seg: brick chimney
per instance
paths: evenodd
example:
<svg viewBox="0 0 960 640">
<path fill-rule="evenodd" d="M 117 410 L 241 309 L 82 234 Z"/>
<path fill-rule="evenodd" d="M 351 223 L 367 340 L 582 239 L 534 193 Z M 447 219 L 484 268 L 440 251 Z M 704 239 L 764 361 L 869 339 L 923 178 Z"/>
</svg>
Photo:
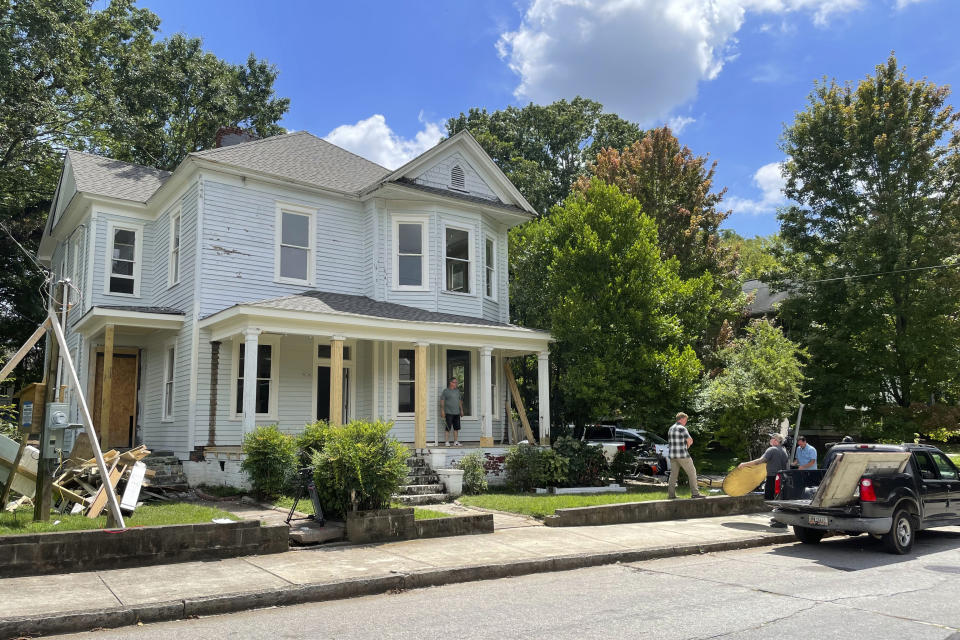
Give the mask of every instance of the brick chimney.
<svg viewBox="0 0 960 640">
<path fill-rule="evenodd" d="M 253 141 L 258 139 L 256 135 L 252 132 L 235 126 L 224 126 L 219 129 L 216 136 L 215 148 L 225 147 L 237 144 Z"/>
</svg>

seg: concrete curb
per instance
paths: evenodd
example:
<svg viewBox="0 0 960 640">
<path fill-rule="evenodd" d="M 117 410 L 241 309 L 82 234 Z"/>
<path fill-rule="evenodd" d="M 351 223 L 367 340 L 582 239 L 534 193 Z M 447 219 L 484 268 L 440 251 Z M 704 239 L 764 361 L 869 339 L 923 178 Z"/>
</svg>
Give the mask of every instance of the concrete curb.
<svg viewBox="0 0 960 640">
<path fill-rule="evenodd" d="M 277 588 L 96 610 L 0 619 L 0 638 L 14 638 L 72 632 L 175 620 L 199 616 L 225 614 L 252 609 L 326 601 L 381 594 L 394 591 L 577 569 L 605 565 L 759 547 L 797 541 L 792 532 L 712 543 L 661 547 L 590 554 L 580 554 L 527 560 L 501 564 L 429 569 L 372 578 L 357 578 L 339 581 L 286 586 Z"/>
</svg>

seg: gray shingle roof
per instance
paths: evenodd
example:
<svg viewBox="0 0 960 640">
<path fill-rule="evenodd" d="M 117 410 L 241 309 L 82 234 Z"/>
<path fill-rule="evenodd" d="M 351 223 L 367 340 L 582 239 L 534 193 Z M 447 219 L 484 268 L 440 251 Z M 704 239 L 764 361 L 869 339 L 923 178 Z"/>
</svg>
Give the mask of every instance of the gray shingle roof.
<svg viewBox="0 0 960 640">
<path fill-rule="evenodd" d="M 77 190 L 86 193 L 139 202 L 146 202 L 171 174 L 166 171 L 72 150 L 67 152 L 72 167 Z"/>
<path fill-rule="evenodd" d="M 94 307 L 100 309 L 148 313 L 157 314 L 180 315 L 185 315 L 184 311 L 179 309 L 170 307 L 148 306 L 118 305 L 97 305 Z"/>
<path fill-rule="evenodd" d="M 743 293 L 748 294 L 753 294 L 755 298 L 747 305 L 747 313 L 751 316 L 761 315 L 775 312 L 777 305 L 789 297 L 789 293 L 785 291 L 780 291 L 776 292 L 772 291 L 769 285 L 759 280 L 749 280 L 743 283 L 742 288 Z"/>
<path fill-rule="evenodd" d="M 480 318 L 428 311 L 393 303 L 377 301 L 365 296 L 342 294 L 314 290 L 298 294 L 248 303 L 248 306 L 296 311 L 355 315 L 407 321 L 449 323 L 500 327 L 533 331 L 516 326 Z"/>
<path fill-rule="evenodd" d="M 192 153 L 192 156 L 205 160 L 223 163 L 344 193 L 355 193 L 390 174 L 389 170 L 306 132 L 301 132 L 274 136 L 246 143 Z"/>
</svg>

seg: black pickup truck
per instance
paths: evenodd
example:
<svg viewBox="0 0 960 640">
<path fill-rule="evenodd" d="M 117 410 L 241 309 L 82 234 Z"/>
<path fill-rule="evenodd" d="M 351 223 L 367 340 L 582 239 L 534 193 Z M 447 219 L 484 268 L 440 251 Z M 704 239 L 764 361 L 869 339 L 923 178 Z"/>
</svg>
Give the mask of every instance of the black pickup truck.
<svg viewBox="0 0 960 640">
<path fill-rule="evenodd" d="M 826 465 L 836 465 L 836 469 L 817 470 L 783 470 L 776 476 L 775 500 L 766 501 L 776 521 L 793 526 L 796 537 L 803 543 L 814 544 L 832 532 L 857 535 L 865 532 L 881 539 L 889 552 L 905 555 L 910 551 L 917 531 L 933 527 L 960 525 L 960 473 L 949 457 L 933 446 L 909 444 L 899 445 L 842 444 L 830 449 Z M 872 468 L 866 461 L 881 458 L 894 459 L 893 468 Z M 897 466 L 896 456 L 864 456 L 899 452 L 904 463 Z"/>
</svg>

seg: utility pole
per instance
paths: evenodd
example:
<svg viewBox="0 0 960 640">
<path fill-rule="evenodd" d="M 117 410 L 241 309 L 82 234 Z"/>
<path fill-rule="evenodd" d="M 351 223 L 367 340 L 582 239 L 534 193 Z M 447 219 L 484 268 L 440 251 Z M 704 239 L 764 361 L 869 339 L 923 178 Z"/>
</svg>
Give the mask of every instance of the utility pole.
<svg viewBox="0 0 960 640">
<path fill-rule="evenodd" d="M 52 490 L 53 472 L 55 468 L 54 460 L 44 457 L 45 445 L 50 435 L 47 429 L 48 412 L 44 409 L 44 418 L 41 424 L 40 437 L 40 457 L 38 461 L 36 485 L 34 500 L 34 521 L 49 521 L 52 504 Z M 45 394 L 45 406 L 58 400 L 58 390 L 57 386 L 60 351 L 59 342 L 51 331 L 48 335 L 49 339 L 47 365 L 45 376 L 46 383 Z M 60 319 L 62 309 L 65 284 L 61 281 L 56 284 L 52 304 L 55 318 Z"/>
</svg>

